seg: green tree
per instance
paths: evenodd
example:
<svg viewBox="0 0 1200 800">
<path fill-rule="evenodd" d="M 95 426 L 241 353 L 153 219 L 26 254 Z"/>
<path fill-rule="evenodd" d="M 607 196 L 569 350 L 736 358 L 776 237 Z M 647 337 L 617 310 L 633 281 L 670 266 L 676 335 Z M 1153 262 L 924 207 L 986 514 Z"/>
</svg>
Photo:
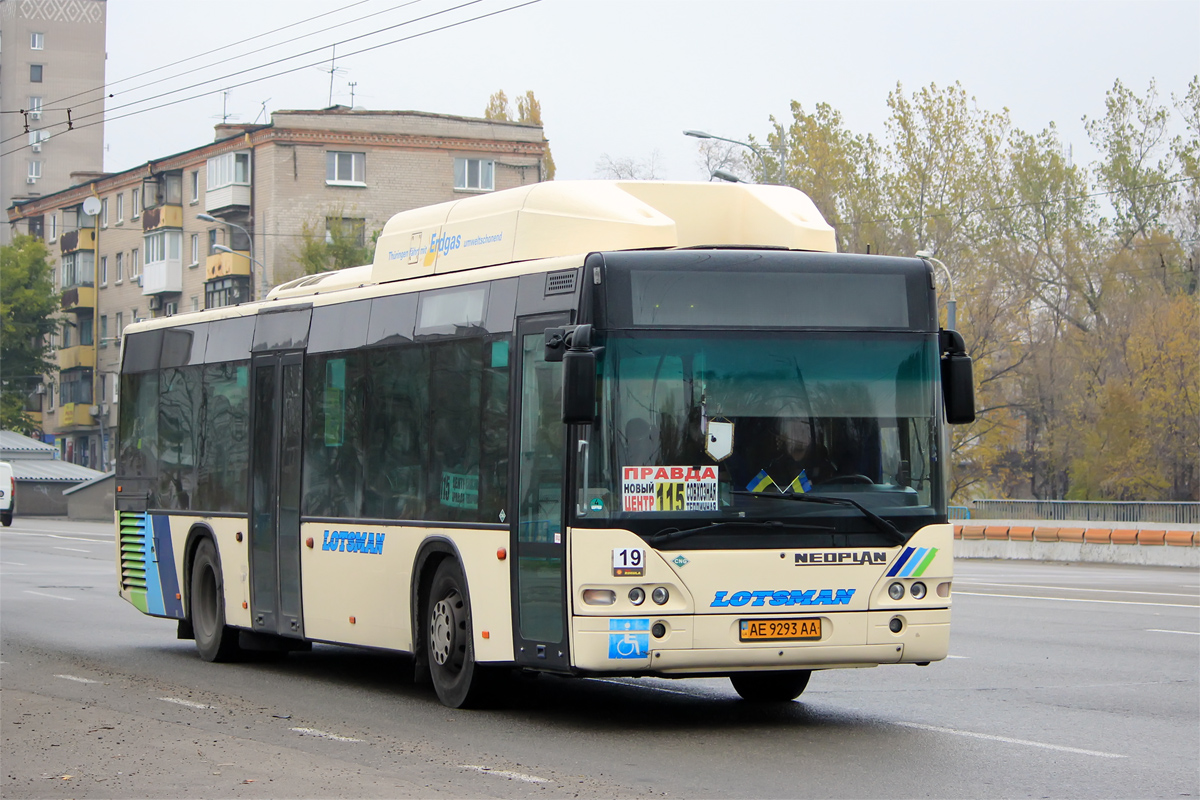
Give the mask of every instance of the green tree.
<svg viewBox="0 0 1200 800">
<path fill-rule="evenodd" d="M 382 230 L 376 230 L 368 236 L 364 219 L 347 216 L 343 206 L 329 208 L 324 215 L 306 220 L 301 224 L 301 240 L 294 255 L 303 276 L 369 264 L 373 259 L 375 243 Z"/>
<path fill-rule="evenodd" d="M 0 332 L 0 427 L 30 434 L 37 432 L 37 426 L 24 410 L 27 398 L 43 378 L 56 369 L 49 337 L 59 325 L 53 316 L 60 306 L 60 297 L 53 284 L 48 250 L 43 242 L 33 237 L 22 235 L 14 238 L 11 244 L 0 247 L 0 317 L 2 321 Z"/>
<path fill-rule="evenodd" d="M 536 98 L 532 90 L 528 90 L 523 94 L 517 96 L 517 116 L 514 120 L 506 93 L 501 89 L 490 96 L 483 118 L 491 120 L 515 122 L 543 127 L 540 102 Z M 545 145 L 543 160 L 544 180 L 554 180 L 556 168 L 548 142 L 543 132 L 543 141 Z"/>
</svg>

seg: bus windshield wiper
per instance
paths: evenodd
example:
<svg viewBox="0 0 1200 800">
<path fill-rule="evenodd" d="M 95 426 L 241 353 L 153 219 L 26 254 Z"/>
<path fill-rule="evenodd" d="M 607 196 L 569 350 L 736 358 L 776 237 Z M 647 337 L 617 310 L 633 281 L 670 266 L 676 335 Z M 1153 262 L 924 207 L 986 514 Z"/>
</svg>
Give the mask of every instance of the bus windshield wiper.
<svg viewBox="0 0 1200 800">
<path fill-rule="evenodd" d="M 837 532 L 835 527 L 799 524 L 776 521 L 730 521 L 712 522 L 708 525 L 681 530 L 672 528 L 667 528 L 654 535 L 647 537 L 646 541 L 650 544 L 655 545 L 665 544 L 695 535 L 714 532 L 732 527 L 737 528 L 752 527 L 767 530 L 756 530 L 755 533 L 788 533 L 796 531 Z"/>
<path fill-rule="evenodd" d="M 816 496 L 808 493 L 794 494 L 778 494 L 760 493 L 749 491 L 733 491 L 732 495 L 748 496 L 769 499 L 780 499 L 790 501 L 807 502 L 851 506 L 857 509 L 876 527 L 881 531 L 895 537 L 897 544 L 904 544 L 909 538 L 890 522 L 874 513 L 858 502 L 848 498 Z"/>
</svg>

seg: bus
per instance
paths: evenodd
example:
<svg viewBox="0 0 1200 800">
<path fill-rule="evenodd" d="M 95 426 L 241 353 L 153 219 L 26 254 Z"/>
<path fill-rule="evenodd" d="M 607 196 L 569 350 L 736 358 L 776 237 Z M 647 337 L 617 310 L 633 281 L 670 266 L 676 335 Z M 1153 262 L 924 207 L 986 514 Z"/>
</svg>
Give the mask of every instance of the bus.
<svg viewBox="0 0 1200 800">
<path fill-rule="evenodd" d="M 116 504 L 120 595 L 146 614 L 171 619 L 207 662 L 307 649 L 315 642 L 412 653 L 417 672 L 451 708 L 484 703 L 505 676 L 524 671 L 572 676 L 728 677 L 743 699 L 786 702 L 802 694 L 813 670 L 934 662 L 948 653 L 954 535 L 947 521 L 947 425 L 974 419 L 971 366 L 960 334 L 939 328 L 933 269 L 925 259 L 836 253 L 832 230 L 806 195 L 788 187 L 735 184 L 579 181 L 542 183 L 399 213 L 385 225 L 370 265 L 300 278 L 276 287 L 260 302 L 142 321 L 126 328 L 122 348 Z"/>
</svg>

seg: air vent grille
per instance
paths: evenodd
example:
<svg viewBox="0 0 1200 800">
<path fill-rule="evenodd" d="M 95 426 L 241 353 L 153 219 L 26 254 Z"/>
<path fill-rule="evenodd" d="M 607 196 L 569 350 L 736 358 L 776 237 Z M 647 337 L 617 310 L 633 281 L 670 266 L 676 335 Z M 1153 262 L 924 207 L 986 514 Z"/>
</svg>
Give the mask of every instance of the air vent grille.
<svg viewBox="0 0 1200 800">
<path fill-rule="evenodd" d="M 145 568 L 146 558 L 147 514 L 143 513 L 121 511 L 119 515 L 120 531 L 120 540 L 121 584 L 122 590 L 146 590 L 146 572 Z"/>
<path fill-rule="evenodd" d="M 545 296 L 565 294 L 570 294 L 575 292 L 577 279 L 577 270 L 568 270 L 548 273 L 546 281 Z"/>
</svg>

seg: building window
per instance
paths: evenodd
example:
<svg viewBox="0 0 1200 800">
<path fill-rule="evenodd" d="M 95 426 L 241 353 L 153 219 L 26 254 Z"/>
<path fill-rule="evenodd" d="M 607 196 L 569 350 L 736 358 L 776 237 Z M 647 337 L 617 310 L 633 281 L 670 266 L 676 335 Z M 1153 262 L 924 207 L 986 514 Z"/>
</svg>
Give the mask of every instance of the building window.
<svg viewBox="0 0 1200 800">
<path fill-rule="evenodd" d="M 365 153 L 337 152 L 331 151 L 327 154 L 327 173 L 326 180 L 327 184 L 344 185 L 365 185 Z"/>
<path fill-rule="evenodd" d="M 352 242 L 357 247 L 365 247 L 365 219 L 359 218 L 327 217 L 325 238 L 326 244 L 332 244 L 336 239 L 348 243 Z"/>
<path fill-rule="evenodd" d="M 111 382 L 112 386 L 112 403 L 117 404 L 119 401 L 119 388 L 120 382 L 118 374 L 113 374 L 113 378 Z M 120 316 L 118 313 L 118 319 Z"/>
<path fill-rule="evenodd" d="M 118 343 L 123 335 L 124 327 L 124 316 L 123 312 L 116 312 L 115 317 L 115 338 Z M 116 399 L 114 396 L 114 402 Z"/>
<path fill-rule="evenodd" d="M 199 296 L 192 296 L 190 299 L 191 307 L 191 311 L 195 312 L 199 310 Z"/>
<path fill-rule="evenodd" d="M 129 272 L 131 279 L 135 278 L 139 275 L 140 269 L 139 251 L 137 248 L 133 248 L 130 253 Z"/>
<path fill-rule="evenodd" d="M 222 154 L 207 160 L 207 189 L 212 190 L 231 185 L 250 185 L 250 152 L 232 152 Z"/>
<path fill-rule="evenodd" d="M 124 196 L 123 193 L 119 193 L 116 197 L 116 220 L 117 224 L 122 224 L 124 220 L 124 204 L 123 200 Z M 120 279 L 118 276 L 118 282 Z"/>
<path fill-rule="evenodd" d="M 199 265 L 199 234 L 191 234 L 190 245 L 191 243 L 191 253 L 190 266 L 194 267 Z"/>
<path fill-rule="evenodd" d="M 214 255 L 218 252 L 214 249 L 218 243 L 218 230 L 214 228 L 208 231 L 208 255 Z"/>
<path fill-rule="evenodd" d="M 43 98 L 39 96 L 30 96 L 28 106 L 29 115 L 31 119 L 36 120 L 40 119 L 43 109 Z"/>
<path fill-rule="evenodd" d="M 61 259 L 61 267 L 62 289 L 66 289 L 81 286 L 90 287 L 94 285 L 94 252 L 81 250 L 75 252 L 64 254 Z"/>
<path fill-rule="evenodd" d="M 73 340 L 72 331 L 74 324 L 68 321 L 65 321 L 62 327 L 61 348 L 64 349 L 68 349 L 73 346 Z M 64 399 L 63 402 L 69 402 Z"/>
<path fill-rule="evenodd" d="M 60 373 L 60 404 L 79 403 L 92 404 L 92 389 L 93 377 L 91 369 L 75 369 Z"/>
<path fill-rule="evenodd" d="M 43 82 L 43 65 L 39 64 L 30 64 L 30 82 L 35 83 L 39 83 Z"/>
<path fill-rule="evenodd" d="M 108 198 L 103 198 L 101 202 L 101 213 L 100 215 L 102 228 L 108 228 Z"/>
<path fill-rule="evenodd" d="M 48 241 L 52 242 L 57 239 L 57 234 L 58 220 L 57 213 L 50 214 L 49 233 Z"/>
<path fill-rule="evenodd" d="M 38 32 L 31 32 L 31 42 L 30 46 L 32 50 L 44 50 L 44 33 Z"/>
<path fill-rule="evenodd" d="M 178 263 L 181 258 L 181 244 L 182 232 L 165 230 L 155 232 L 146 236 L 144 240 L 145 244 L 145 259 L 147 265 L 170 261 Z"/>
<path fill-rule="evenodd" d="M 42 175 L 42 162 L 38 160 L 29 162 L 28 171 L 28 177 L 34 181 L 40 179 Z"/>
<path fill-rule="evenodd" d="M 190 172 L 190 203 L 197 203 L 199 199 L 199 175 L 198 170 Z"/>
<path fill-rule="evenodd" d="M 80 346 L 94 346 L 93 317 L 89 315 L 80 315 L 78 319 Z"/>
<path fill-rule="evenodd" d="M 45 130 L 31 130 L 28 134 L 28 142 L 33 152 L 40 152 L 44 142 L 50 138 L 49 132 Z"/>
<path fill-rule="evenodd" d="M 102 348 L 107 346 L 108 336 L 108 319 L 107 315 L 100 315 L 100 328 L 99 332 L 100 336 L 100 345 Z M 102 389 L 101 395 L 104 394 Z"/>
<path fill-rule="evenodd" d="M 139 201 L 140 199 L 140 189 L 136 188 L 131 190 L 131 219 L 139 219 L 141 210 Z"/>
<path fill-rule="evenodd" d="M 249 278 L 242 276 L 231 276 L 207 282 L 205 286 L 205 298 L 206 308 L 215 308 L 234 305 L 247 301 L 249 297 Z"/>
<path fill-rule="evenodd" d="M 102 287 L 107 285 L 108 281 L 108 260 L 107 256 L 101 256 L 100 261 L 100 269 L 99 282 Z"/>
<path fill-rule="evenodd" d="M 115 271 L 114 280 L 115 284 L 121 284 L 123 280 L 123 253 L 117 253 L 115 257 Z"/>
<path fill-rule="evenodd" d="M 487 159 L 456 158 L 454 165 L 455 189 L 462 190 L 494 191 L 494 160 Z"/>
</svg>

